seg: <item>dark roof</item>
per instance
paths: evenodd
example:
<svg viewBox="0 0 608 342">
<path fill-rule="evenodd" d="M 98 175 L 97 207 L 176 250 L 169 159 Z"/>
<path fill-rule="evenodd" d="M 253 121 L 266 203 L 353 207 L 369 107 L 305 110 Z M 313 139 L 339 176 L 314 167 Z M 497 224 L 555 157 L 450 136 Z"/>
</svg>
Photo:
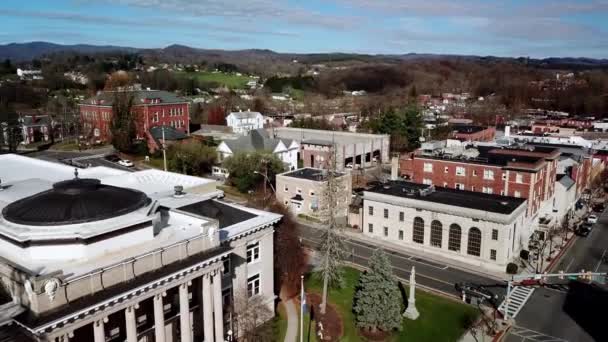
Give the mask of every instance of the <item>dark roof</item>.
<svg viewBox="0 0 608 342">
<path fill-rule="evenodd" d="M 256 217 L 256 215 L 249 212 L 238 209 L 215 200 L 207 200 L 177 208 L 180 210 L 209 218 L 215 219 L 219 221 L 219 228 L 224 228 L 250 219 Z"/>
<path fill-rule="evenodd" d="M 182 140 L 187 138 L 187 135 L 181 131 L 175 128 L 170 126 L 152 126 L 149 130 L 151 136 L 157 141 L 161 141 L 163 138 L 163 127 L 164 127 L 164 139 L 169 141 Z"/>
<path fill-rule="evenodd" d="M 566 189 L 569 189 L 576 184 L 574 180 L 567 175 L 565 174 L 557 174 L 556 177 L 556 181 L 563 185 Z"/>
<path fill-rule="evenodd" d="M 6 220 L 20 224 L 36 226 L 48 226 L 72 224 L 102 220 L 126 214 L 145 206 L 150 203 L 150 199 L 142 192 L 136 190 L 123 188 L 102 184 L 96 179 L 76 179 L 55 183 L 52 189 L 24 198 L 10 204 L 3 209 L 2 214 Z"/>
<path fill-rule="evenodd" d="M 326 170 L 317 169 L 313 168 L 303 168 L 283 174 L 282 176 L 304 179 L 315 181 L 326 181 L 328 175 Z M 345 174 L 336 172 L 334 174 L 335 177 L 339 177 Z"/>
<path fill-rule="evenodd" d="M 159 99 L 161 104 L 166 103 L 184 103 L 188 101 L 171 92 L 159 90 L 134 90 L 125 92 L 134 97 L 133 105 L 139 105 L 144 104 L 146 100 Z M 83 105 L 87 105 L 94 104 L 92 105 L 112 106 L 116 92 L 114 91 L 103 91 L 93 97 L 88 99 L 81 103 Z"/>
<path fill-rule="evenodd" d="M 231 149 L 233 153 L 242 152 L 267 151 L 273 152 L 277 146 L 281 141 L 288 148 L 293 140 L 285 139 L 271 138 L 264 129 L 251 130 L 247 136 L 242 136 L 234 140 L 225 140 L 224 143 Z"/>
<path fill-rule="evenodd" d="M 38 341 L 33 337 L 23 328 L 13 322 L 0 326 L 0 342 L 19 342 Z"/>
<path fill-rule="evenodd" d="M 524 203 L 526 199 L 461 190 L 438 187 L 432 187 L 428 185 L 414 183 L 403 181 L 390 181 L 386 183 L 378 184 L 367 190 L 369 192 L 377 193 L 394 196 L 416 199 L 422 201 L 431 202 L 461 207 L 504 214 L 510 214 Z"/>
<path fill-rule="evenodd" d="M 453 131 L 454 131 L 460 134 L 470 134 L 479 132 L 488 129 L 488 127 L 473 125 L 453 125 L 452 127 Z"/>
</svg>

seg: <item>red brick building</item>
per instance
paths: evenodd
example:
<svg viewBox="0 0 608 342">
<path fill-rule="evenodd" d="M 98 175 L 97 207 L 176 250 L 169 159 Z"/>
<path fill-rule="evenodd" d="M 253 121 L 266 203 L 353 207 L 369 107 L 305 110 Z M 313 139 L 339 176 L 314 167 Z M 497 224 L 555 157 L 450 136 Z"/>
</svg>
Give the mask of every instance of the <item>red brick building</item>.
<svg viewBox="0 0 608 342">
<path fill-rule="evenodd" d="M 549 199 L 553 196 L 557 165 L 560 153 L 556 148 L 537 147 L 533 149 L 504 148 L 485 146 L 464 149 L 460 154 L 448 153 L 441 150 L 425 150 L 422 148 L 400 160 L 400 172 L 402 176 L 417 183 L 431 184 L 436 186 L 525 198 L 529 200 L 527 216 L 533 216 L 539 209 L 542 202 Z"/>
<path fill-rule="evenodd" d="M 151 127 L 166 125 L 188 134 L 189 130 L 189 103 L 172 93 L 166 91 L 146 90 L 136 90 L 126 92 L 134 97 L 132 112 L 136 117 L 137 137 L 143 139 Z M 82 135 L 89 137 L 94 140 L 101 142 L 109 141 L 111 137 L 112 111 L 112 105 L 117 93 L 113 91 L 105 91 L 79 104 L 80 116 L 82 124 Z"/>
<path fill-rule="evenodd" d="M 453 131 L 450 138 L 456 139 L 462 141 L 490 141 L 494 140 L 496 133 L 496 129 L 493 127 L 487 127 L 471 125 L 457 125 L 453 127 Z"/>
</svg>

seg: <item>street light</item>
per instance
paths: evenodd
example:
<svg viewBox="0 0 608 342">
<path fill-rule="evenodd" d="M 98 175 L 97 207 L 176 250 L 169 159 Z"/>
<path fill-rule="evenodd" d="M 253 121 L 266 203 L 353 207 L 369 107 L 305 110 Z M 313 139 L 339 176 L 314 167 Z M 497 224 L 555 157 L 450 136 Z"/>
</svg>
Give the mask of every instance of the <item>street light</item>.
<svg viewBox="0 0 608 342">
<path fill-rule="evenodd" d="M 268 182 L 274 194 L 275 193 L 276 195 L 276 192 L 270 180 L 267 175 L 268 174 L 264 174 L 257 171 L 254 171 L 254 174 L 257 174 L 263 176 L 265 178 L 265 182 Z"/>
</svg>

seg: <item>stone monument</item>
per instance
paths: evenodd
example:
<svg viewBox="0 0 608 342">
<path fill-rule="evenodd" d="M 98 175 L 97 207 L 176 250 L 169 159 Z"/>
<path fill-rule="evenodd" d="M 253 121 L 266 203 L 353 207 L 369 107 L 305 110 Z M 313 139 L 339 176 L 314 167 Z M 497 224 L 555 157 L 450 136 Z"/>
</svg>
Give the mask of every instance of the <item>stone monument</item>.
<svg viewBox="0 0 608 342">
<path fill-rule="evenodd" d="M 415 305 L 415 268 L 413 265 L 410 276 L 409 287 L 409 291 L 408 306 L 403 315 L 405 317 L 412 320 L 416 320 L 420 315 Z"/>
</svg>

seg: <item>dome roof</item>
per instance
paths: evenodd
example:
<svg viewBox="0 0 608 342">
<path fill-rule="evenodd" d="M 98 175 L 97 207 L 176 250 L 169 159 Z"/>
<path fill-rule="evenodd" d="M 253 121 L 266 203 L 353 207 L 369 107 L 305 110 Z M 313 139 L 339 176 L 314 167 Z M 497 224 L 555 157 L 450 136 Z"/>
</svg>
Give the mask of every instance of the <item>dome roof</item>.
<svg viewBox="0 0 608 342">
<path fill-rule="evenodd" d="M 142 192 L 135 190 L 117 187 L 103 184 L 97 179 L 76 179 L 54 183 L 52 189 L 24 198 L 10 204 L 3 209 L 2 214 L 6 220 L 19 224 L 37 226 L 46 226 L 65 225 L 88 222 L 106 219 L 123 215 L 145 206 L 150 203 L 150 199 Z"/>
</svg>

